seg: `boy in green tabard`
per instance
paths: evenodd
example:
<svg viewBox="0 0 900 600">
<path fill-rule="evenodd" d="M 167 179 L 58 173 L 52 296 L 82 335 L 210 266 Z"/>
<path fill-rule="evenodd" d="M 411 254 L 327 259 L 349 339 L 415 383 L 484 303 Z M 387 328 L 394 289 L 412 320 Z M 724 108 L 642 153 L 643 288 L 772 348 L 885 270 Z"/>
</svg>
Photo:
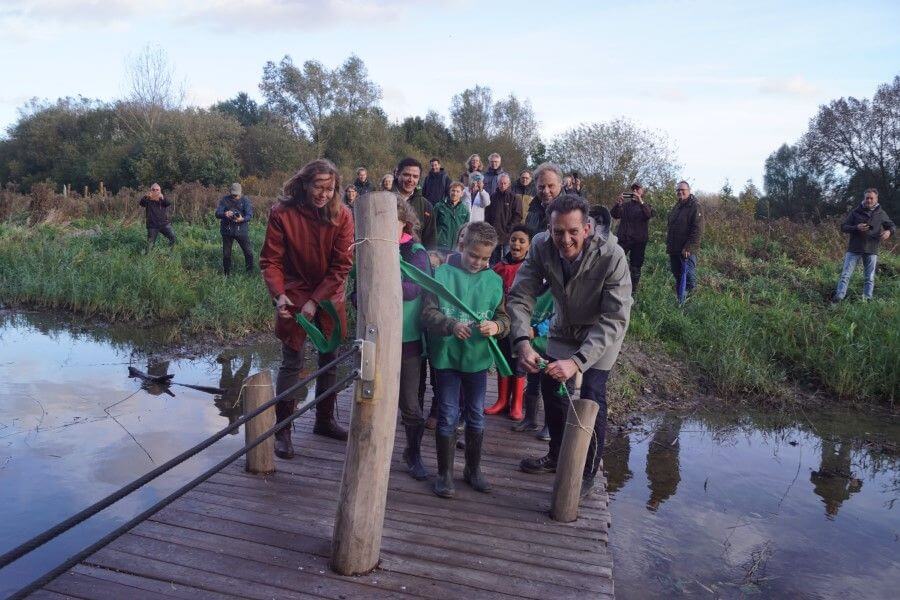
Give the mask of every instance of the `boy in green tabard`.
<svg viewBox="0 0 900 600">
<path fill-rule="evenodd" d="M 510 321 L 505 311 L 502 278 L 487 266 L 498 240 L 495 229 L 485 222 L 471 222 L 466 231 L 461 254 L 448 257 L 448 262 L 437 269 L 433 277 L 482 319 L 473 323 L 469 316 L 442 299 L 429 293 L 424 296 L 421 321 L 428 335 L 428 356 L 435 373 L 439 408 L 436 441 L 439 474 L 433 488 L 434 494 L 449 499 L 454 495 L 453 465 L 456 442 L 456 428 L 460 411 L 460 388 L 464 391 L 465 442 L 465 460 L 464 478 L 476 491 L 487 492 L 492 488 L 480 471 L 480 461 L 484 432 L 484 405 L 488 370 L 494 363 L 486 337 L 503 337 L 508 333 Z"/>
</svg>

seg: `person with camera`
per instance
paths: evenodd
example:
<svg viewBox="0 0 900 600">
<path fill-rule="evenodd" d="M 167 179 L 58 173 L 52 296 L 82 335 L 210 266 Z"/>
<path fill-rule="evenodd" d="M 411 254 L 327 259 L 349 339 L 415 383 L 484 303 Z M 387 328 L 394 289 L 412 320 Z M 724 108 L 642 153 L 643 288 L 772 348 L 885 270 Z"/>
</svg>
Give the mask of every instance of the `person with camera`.
<svg viewBox="0 0 900 600">
<path fill-rule="evenodd" d="M 611 212 L 612 217 L 620 221 L 616 232 L 619 245 L 623 248 L 629 261 L 629 268 L 631 276 L 633 294 L 637 291 L 649 235 L 649 221 L 654 215 L 652 207 L 643 200 L 644 188 L 637 181 L 630 186 L 630 192 L 620 194 Z"/>
<path fill-rule="evenodd" d="M 871 300 L 873 295 L 875 273 L 880 242 L 889 238 L 897 228 L 878 203 L 878 189 L 870 188 L 865 191 L 862 203 L 851 211 L 841 226 L 841 231 L 849 235 L 848 245 L 836 291 L 830 301 L 835 304 L 843 300 L 846 295 L 852 274 L 859 262 L 863 262 L 864 274 L 863 300 Z"/>
<path fill-rule="evenodd" d="M 150 188 L 149 193 L 140 199 L 139 204 L 145 208 L 145 213 L 148 243 L 148 251 L 154 247 L 157 238 L 160 233 L 168 239 L 170 247 L 176 243 L 176 237 L 170 223 L 167 209 L 171 206 L 171 202 L 162 194 L 160 184 L 154 182 Z"/>
<path fill-rule="evenodd" d="M 246 272 L 251 275 L 254 270 L 254 263 L 252 247 L 249 237 L 249 222 L 253 217 L 252 205 L 249 199 L 242 194 L 242 187 L 240 183 L 233 183 L 230 188 L 230 193 L 221 199 L 215 213 L 216 217 L 220 220 L 220 231 L 222 239 L 223 259 L 223 269 L 226 276 L 230 275 L 232 263 L 232 252 L 233 244 L 236 240 L 244 256 Z"/>
<path fill-rule="evenodd" d="M 583 187 L 583 182 L 578 171 L 572 171 L 571 175 L 564 177 L 564 186 L 563 193 L 576 195 L 584 198 Z"/>
</svg>

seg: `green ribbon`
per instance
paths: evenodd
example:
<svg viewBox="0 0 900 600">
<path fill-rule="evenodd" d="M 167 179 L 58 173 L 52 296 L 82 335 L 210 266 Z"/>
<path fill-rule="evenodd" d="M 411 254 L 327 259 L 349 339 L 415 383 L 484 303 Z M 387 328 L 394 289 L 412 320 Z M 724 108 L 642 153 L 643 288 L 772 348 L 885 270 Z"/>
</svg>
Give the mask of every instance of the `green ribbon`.
<svg viewBox="0 0 900 600">
<path fill-rule="evenodd" d="M 329 353 L 337 349 L 341 342 L 343 335 L 341 321 L 338 317 L 336 309 L 332 302 L 327 300 L 318 303 L 319 307 L 322 309 L 331 317 L 334 324 L 330 340 L 327 340 L 321 330 L 313 323 L 304 317 L 300 312 L 296 313 L 295 318 L 297 322 L 306 332 L 308 337 L 320 354 Z"/>
<path fill-rule="evenodd" d="M 404 276 L 424 289 L 468 315 L 476 321 L 481 321 L 480 317 L 460 300 L 442 284 L 413 265 L 400 258 L 400 264 L 401 270 Z M 512 377 L 513 373 L 494 337 L 487 337 L 490 351 L 500 375 L 504 377 Z"/>
<path fill-rule="evenodd" d="M 568 391 L 565 382 L 560 382 L 560 383 L 556 391 L 556 394 L 561 397 L 568 396 Z M 541 358 L 538 362 L 538 366 L 540 370 L 544 370 L 548 367 L 549 363 Z"/>
</svg>

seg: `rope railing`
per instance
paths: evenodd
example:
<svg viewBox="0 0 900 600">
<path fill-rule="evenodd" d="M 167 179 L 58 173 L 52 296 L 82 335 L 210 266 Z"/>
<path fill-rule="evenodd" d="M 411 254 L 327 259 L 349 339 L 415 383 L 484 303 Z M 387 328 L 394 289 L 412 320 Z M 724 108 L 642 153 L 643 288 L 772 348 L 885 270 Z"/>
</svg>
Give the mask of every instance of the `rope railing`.
<svg viewBox="0 0 900 600">
<path fill-rule="evenodd" d="M 97 502 L 0 556 L 0 570 L 110 506 L 119 500 L 192 457 L 227 435 L 310 382 L 324 372 L 356 355 L 358 351 L 358 343 L 352 348 L 314 371 L 289 388 L 208 438 Z M 300 403 L 291 415 L 278 423 L 216 465 L 74 556 L 13 594 L 10 598 L 22 598 L 31 593 L 86 557 L 109 543 L 176 499 L 189 491 L 235 460 L 260 444 L 273 434 L 288 426 L 296 419 L 314 407 L 323 399 L 344 389 L 350 382 L 359 377 L 360 371 L 356 369 L 327 390 L 313 398 Z"/>
</svg>

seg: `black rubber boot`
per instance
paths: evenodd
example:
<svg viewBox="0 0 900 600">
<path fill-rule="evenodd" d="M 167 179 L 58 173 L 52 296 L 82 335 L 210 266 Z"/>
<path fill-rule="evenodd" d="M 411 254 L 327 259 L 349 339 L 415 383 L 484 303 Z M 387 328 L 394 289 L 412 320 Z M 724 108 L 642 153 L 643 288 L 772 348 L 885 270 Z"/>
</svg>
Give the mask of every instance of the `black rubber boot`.
<svg viewBox="0 0 900 600">
<path fill-rule="evenodd" d="M 278 457 L 284 459 L 290 459 L 294 458 L 295 454 L 291 438 L 292 423 L 287 426 L 275 434 L 274 454 Z M 291 415 L 295 409 L 295 402 L 291 400 L 277 402 L 275 405 L 276 422 L 280 422 Z"/>
<path fill-rule="evenodd" d="M 595 482 L 594 476 L 583 477 L 580 493 L 580 499 L 585 499 L 589 497 L 592 493 L 594 488 Z"/>
<path fill-rule="evenodd" d="M 540 396 L 533 396 L 526 394 L 524 400 L 525 416 L 523 420 L 513 425 L 512 430 L 517 432 L 530 431 L 538 431 L 541 427 L 537 424 L 538 404 Z"/>
<path fill-rule="evenodd" d="M 407 467 L 407 471 L 415 480 L 427 480 L 428 474 L 421 460 L 421 440 L 424 433 L 424 424 L 417 424 L 415 425 L 406 425 L 405 427 L 407 442 L 407 446 L 403 453 L 403 457 Z"/>
<path fill-rule="evenodd" d="M 336 401 L 336 394 L 332 394 L 319 402 L 316 408 L 316 416 L 313 433 L 341 441 L 346 441 L 348 437 L 347 431 L 340 426 L 335 419 L 334 412 Z M 336 383 L 336 367 L 318 376 L 316 382 L 316 396 L 327 390 Z M 325 364 L 334 357 L 325 360 L 320 356 L 319 365 Z"/>
<path fill-rule="evenodd" d="M 456 440 L 454 435 L 446 436 L 436 432 L 435 436 L 438 468 L 438 476 L 433 485 L 433 492 L 438 496 L 444 498 L 451 498 L 455 495 L 455 490 L 453 482 L 453 470 Z"/>
<path fill-rule="evenodd" d="M 463 474 L 464 480 L 474 489 L 479 492 L 485 493 L 490 492 L 492 488 L 490 484 L 484 477 L 480 470 L 480 463 L 484 433 L 483 431 L 476 431 L 466 428 L 466 441 L 465 456 L 466 462 Z"/>
<path fill-rule="evenodd" d="M 539 458 L 525 458 L 520 463 L 520 469 L 525 472 L 533 474 L 552 473 L 556 472 L 557 462 L 557 458 L 552 456 L 549 454 Z"/>
</svg>

